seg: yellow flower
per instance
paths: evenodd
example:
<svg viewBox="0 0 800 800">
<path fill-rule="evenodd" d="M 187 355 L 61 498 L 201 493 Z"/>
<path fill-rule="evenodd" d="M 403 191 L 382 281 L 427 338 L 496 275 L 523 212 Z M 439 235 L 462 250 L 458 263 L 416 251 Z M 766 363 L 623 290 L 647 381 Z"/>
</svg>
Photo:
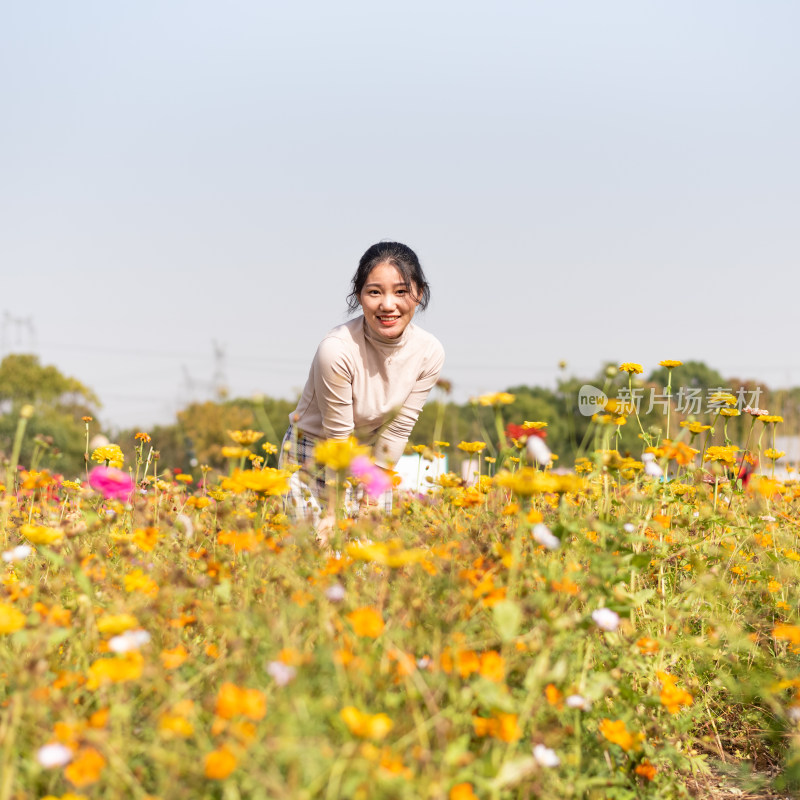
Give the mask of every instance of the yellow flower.
<svg viewBox="0 0 800 800">
<path fill-rule="evenodd" d="M 722 408 L 718 411 L 722 416 L 729 417 L 735 417 L 740 415 L 740 411 L 735 408 Z"/>
<path fill-rule="evenodd" d="M 485 448 L 487 443 L 480 441 L 470 442 L 462 441 L 457 445 L 458 449 L 468 453 L 481 453 Z"/>
<path fill-rule="evenodd" d="M 609 741 L 618 745 L 627 752 L 632 750 L 635 751 L 639 750 L 644 737 L 642 733 L 633 733 L 627 730 L 625 722 L 621 720 L 612 721 L 604 717 L 599 724 L 599 730 L 602 736 Z"/>
<path fill-rule="evenodd" d="M 352 734 L 360 738 L 372 739 L 380 741 L 386 737 L 393 727 L 394 723 L 385 713 L 371 715 L 363 712 L 353 706 L 347 706 L 340 711 L 340 717 Z"/>
<path fill-rule="evenodd" d="M 756 418 L 764 423 L 779 423 L 784 421 L 782 416 L 778 415 L 762 415 Z"/>
<path fill-rule="evenodd" d="M 221 449 L 222 456 L 226 458 L 236 459 L 245 457 L 251 454 L 250 450 L 246 448 L 238 446 L 223 446 Z"/>
<path fill-rule="evenodd" d="M 530 467 L 524 467 L 513 473 L 503 470 L 495 478 L 495 484 L 502 488 L 506 488 L 520 496 L 530 496 L 535 494 L 552 493 L 575 493 L 583 490 L 586 485 L 585 481 L 577 475 L 571 474 L 555 475 L 551 473 L 545 473 Z"/>
<path fill-rule="evenodd" d="M 236 767 L 238 762 L 236 757 L 226 744 L 207 754 L 204 760 L 204 773 L 206 778 L 214 780 L 221 780 L 227 778 L 233 771 Z"/>
<path fill-rule="evenodd" d="M 682 365 L 683 362 L 678 360 L 663 360 L 659 362 L 659 365 L 668 369 L 671 369 L 676 367 Z"/>
<path fill-rule="evenodd" d="M 368 543 L 354 542 L 346 545 L 346 554 L 353 559 L 384 565 L 395 568 L 422 561 L 426 558 L 427 552 L 421 548 L 403 549 L 401 540 L 392 540 L 388 542 Z"/>
<path fill-rule="evenodd" d="M 26 621 L 25 615 L 13 606 L 5 603 L 0 603 L 0 635 L 12 633 L 25 627 Z"/>
<path fill-rule="evenodd" d="M 385 625 L 382 615 L 377 609 L 370 607 L 361 607 L 348 614 L 347 618 L 350 622 L 356 635 L 369 638 L 376 638 L 383 632 Z"/>
<path fill-rule="evenodd" d="M 640 374 L 643 372 L 643 368 L 640 364 L 633 362 L 623 362 L 619 367 L 619 372 L 626 372 L 629 374 Z"/>
<path fill-rule="evenodd" d="M 105 446 L 99 447 L 94 450 L 91 457 L 96 462 L 101 463 L 106 462 L 107 466 L 118 468 L 122 468 L 124 460 L 124 456 L 119 445 L 114 444 L 110 444 Z"/>
<path fill-rule="evenodd" d="M 737 400 L 735 396 L 727 392 L 719 391 L 711 394 L 708 399 L 708 403 L 715 405 L 725 404 L 731 406 L 736 405 Z"/>
<path fill-rule="evenodd" d="M 539 430 L 544 428 L 548 426 L 548 423 L 543 421 L 524 421 L 522 427 L 522 428 L 530 430 Z"/>
<path fill-rule="evenodd" d="M 736 452 L 740 449 L 736 446 L 732 445 L 726 446 L 712 446 L 707 449 L 704 456 L 704 461 L 710 461 L 723 462 L 733 466 L 736 462 Z"/>
<path fill-rule="evenodd" d="M 228 435 L 238 444 L 242 446 L 252 445 L 265 435 L 264 433 L 248 429 L 249 430 L 242 430 L 228 431 Z"/>
<path fill-rule="evenodd" d="M 477 403 L 485 407 L 500 405 L 507 405 L 513 403 L 515 400 L 515 396 L 507 392 L 495 393 L 482 395 L 477 398 Z"/>
<path fill-rule="evenodd" d="M 222 484 L 223 489 L 239 493 L 247 490 L 251 490 L 261 494 L 272 496 L 282 495 L 288 492 L 290 471 L 271 468 L 266 468 L 258 470 L 242 470 L 237 468 L 231 477 L 223 479 Z"/>
<path fill-rule="evenodd" d="M 216 699 L 215 714 L 223 719 L 230 719 L 234 717 L 240 715 L 256 721 L 263 719 L 266 714 L 266 695 L 258 690 L 242 688 L 230 682 L 225 682 L 221 686 Z"/>
<path fill-rule="evenodd" d="M 136 650 L 110 659 L 102 658 L 93 662 L 89 668 L 89 678 L 86 685 L 89 690 L 93 690 L 110 683 L 119 683 L 136 680 L 142 675 L 144 661 L 143 656 Z"/>
<path fill-rule="evenodd" d="M 338 472 L 346 470 L 357 456 L 368 455 L 368 448 L 360 445 L 355 437 L 351 436 L 346 439 L 332 439 L 321 441 L 314 447 L 314 457 L 316 461 Z"/>
<path fill-rule="evenodd" d="M 779 459 L 785 455 L 785 451 L 780 451 L 770 448 L 764 451 L 764 456 L 771 460 L 775 460 Z"/>
<path fill-rule="evenodd" d="M 152 441 L 150 435 L 144 432 L 137 432 L 134 438 L 143 442 L 144 443 L 148 443 Z"/>
<path fill-rule="evenodd" d="M 262 444 L 262 449 L 269 455 L 275 454 L 278 450 L 277 446 L 269 442 L 265 442 L 267 443 Z"/>
<path fill-rule="evenodd" d="M 442 441 L 434 441 L 433 443 L 435 447 L 442 448 L 446 448 L 450 447 L 450 442 Z"/>
<path fill-rule="evenodd" d="M 693 434 L 698 434 L 706 431 L 711 430 L 712 426 L 708 425 L 704 425 L 698 422 L 694 421 L 684 421 L 680 422 L 680 427 L 686 427 Z"/>
<path fill-rule="evenodd" d="M 160 537 L 159 530 L 153 527 L 135 529 L 133 536 L 133 542 L 139 549 L 145 552 L 152 552 L 156 545 Z"/>
<path fill-rule="evenodd" d="M 660 703 L 673 715 L 679 712 L 682 706 L 689 706 L 693 704 L 693 696 L 685 690 L 681 689 L 676 686 L 676 678 L 664 672 L 660 671 L 656 674 L 662 685 L 662 689 L 660 695 Z"/>
<path fill-rule="evenodd" d="M 101 617 L 97 623 L 98 630 L 101 634 L 108 635 L 118 635 L 128 630 L 136 629 L 140 627 L 138 620 L 131 614 L 124 613 L 117 615 L 109 615 Z"/>
<path fill-rule="evenodd" d="M 82 750 L 64 770 L 64 776 L 75 786 L 82 787 L 95 782 L 99 779 L 101 773 L 106 764 L 106 759 L 94 748 L 90 747 Z"/>
<path fill-rule="evenodd" d="M 44 526 L 26 524 L 20 527 L 20 533 L 29 541 L 35 544 L 47 545 L 57 543 L 63 538 L 64 534 L 61 530 Z"/>
</svg>

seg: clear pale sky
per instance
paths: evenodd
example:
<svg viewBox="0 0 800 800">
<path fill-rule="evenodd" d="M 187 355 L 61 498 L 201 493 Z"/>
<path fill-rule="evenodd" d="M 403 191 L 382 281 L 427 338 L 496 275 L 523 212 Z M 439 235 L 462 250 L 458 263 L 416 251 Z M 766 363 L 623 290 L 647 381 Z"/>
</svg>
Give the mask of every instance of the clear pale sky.
<svg viewBox="0 0 800 800">
<path fill-rule="evenodd" d="M 793 0 L 622 1 L 334 3 L 184 0 L 123 3 L 51 0 L 3 4 L 0 14 L 0 299 L 4 351 L 31 351 L 92 387 L 104 403 L 99 419 L 112 426 L 146 426 L 170 420 L 214 376 L 213 341 L 224 349 L 224 376 L 233 396 L 293 397 L 303 386 L 316 345 L 327 330 L 345 320 L 345 295 L 359 256 L 375 240 L 398 239 L 417 250 L 432 285 L 432 305 L 417 321 L 442 340 L 457 399 L 522 383 L 553 385 L 562 358 L 574 374 L 591 376 L 606 359 L 642 362 L 649 371 L 661 358 L 702 359 L 726 374 L 777 386 L 800 384 L 798 337 L 800 178 L 800 6 Z M 21 321 L 31 319 L 36 339 Z"/>
</svg>

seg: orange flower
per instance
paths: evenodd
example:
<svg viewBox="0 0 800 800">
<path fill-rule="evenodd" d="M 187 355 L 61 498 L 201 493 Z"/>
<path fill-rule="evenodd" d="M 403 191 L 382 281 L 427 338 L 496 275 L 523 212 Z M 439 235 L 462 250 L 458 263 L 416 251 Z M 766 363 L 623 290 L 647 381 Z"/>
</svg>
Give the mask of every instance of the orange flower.
<svg viewBox="0 0 800 800">
<path fill-rule="evenodd" d="M 660 695 L 661 704 L 673 715 L 679 712 L 682 706 L 689 706 L 693 704 L 693 697 L 689 692 L 676 686 L 676 678 L 662 671 L 658 671 L 657 676 L 661 682 L 663 687 Z"/>
<path fill-rule="evenodd" d="M 449 800 L 478 800 L 478 798 L 473 791 L 472 783 L 464 782 L 455 785 L 450 789 L 449 796 Z"/>
<path fill-rule="evenodd" d="M 394 724 L 392 720 L 384 713 L 372 715 L 362 712 L 354 706 L 347 706 L 340 711 L 340 717 L 352 734 L 361 738 L 380 740 L 384 739 L 392 729 Z"/>
<path fill-rule="evenodd" d="M 545 688 L 545 696 L 548 704 L 558 709 L 563 708 L 563 694 L 554 684 L 550 683 Z"/>
<path fill-rule="evenodd" d="M 222 747 L 207 754 L 205 757 L 204 767 L 205 777 L 214 780 L 222 780 L 229 776 L 237 766 L 237 760 L 234 754 L 228 747 L 223 745 Z"/>
<path fill-rule="evenodd" d="M 654 780 L 657 772 L 657 768 L 649 762 L 649 760 L 645 758 L 635 769 L 635 773 L 646 778 L 647 780 L 652 781 Z"/>
<path fill-rule="evenodd" d="M 497 651 L 488 651 L 480 655 L 480 675 L 486 679 L 498 683 L 503 682 L 505 675 L 505 662 L 502 656 Z"/>
<path fill-rule="evenodd" d="M 150 552 L 154 549 L 160 537 L 158 530 L 153 527 L 135 529 L 133 536 L 133 541 L 136 546 L 143 551 Z"/>
<path fill-rule="evenodd" d="M 599 724 L 599 730 L 603 737 L 609 741 L 618 745 L 627 752 L 639 750 L 644 737 L 643 733 L 633 733 L 627 730 L 625 722 L 621 720 L 612 721 L 604 717 Z"/>
<path fill-rule="evenodd" d="M 106 764 L 105 758 L 95 749 L 90 747 L 80 751 L 78 754 L 64 770 L 64 776 L 75 786 L 82 787 L 95 782 L 99 779 L 101 773 Z"/>
<path fill-rule="evenodd" d="M 261 720 L 266 715 L 266 696 L 260 691 L 253 689 L 243 689 L 230 682 L 222 683 L 217 696 L 215 712 L 220 718 L 229 719 L 237 715 L 242 715 L 254 720 Z"/>
<path fill-rule="evenodd" d="M 89 678 L 86 685 L 88 689 L 92 690 L 109 683 L 120 683 L 139 679 L 142 673 L 144 660 L 141 654 L 135 650 L 110 659 L 101 658 L 93 662 L 89 669 Z"/>
<path fill-rule="evenodd" d="M 0 603 L 0 635 L 5 634 L 12 633 L 25 627 L 26 621 L 25 615 L 13 606 L 5 603 Z"/>
<path fill-rule="evenodd" d="M 185 662 L 188 656 L 188 653 L 185 647 L 181 644 L 170 650 L 166 649 L 162 651 L 160 655 L 164 668 L 168 670 L 176 669 Z"/>
<path fill-rule="evenodd" d="M 647 637 L 641 637 L 636 643 L 639 650 L 642 655 L 651 655 L 657 653 L 660 648 L 660 646 L 657 640 Z"/>
<path fill-rule="evenodd" d="M 347 615 L 356 635 L 371 638 L 377 638 L 384 630 L 385 624 L 381 614 L 377 609 L 370 607 L 361 607 Z"/>
</svg>

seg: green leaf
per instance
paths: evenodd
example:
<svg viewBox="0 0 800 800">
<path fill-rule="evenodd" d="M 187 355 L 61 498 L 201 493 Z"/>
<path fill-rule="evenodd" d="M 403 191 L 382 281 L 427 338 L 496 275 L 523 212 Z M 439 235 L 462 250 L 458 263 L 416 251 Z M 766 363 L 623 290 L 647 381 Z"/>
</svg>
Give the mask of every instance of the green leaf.
<svg viewBox="0 0 800 800">
<path fill-rule="evenodd" d="M 518 604 L 509 600 L 505 600 L 494 605 L 493 610 L 494 623 L 503 642 L 507 642 L 513 639 L 518 634 L 522 619 L 522 612 Z"/>
</svg>

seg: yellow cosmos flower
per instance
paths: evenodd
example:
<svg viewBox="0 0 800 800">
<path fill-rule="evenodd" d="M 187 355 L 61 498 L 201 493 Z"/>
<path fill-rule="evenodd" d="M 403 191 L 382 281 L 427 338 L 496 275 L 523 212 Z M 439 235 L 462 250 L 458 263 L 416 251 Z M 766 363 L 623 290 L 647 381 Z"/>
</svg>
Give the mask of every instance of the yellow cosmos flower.
<svg viewBox="0 0 800 800">
<path fill-rule="evenodd" d="M 242 446 L 252 445 L 264 436 L 264 433 L 248 429 L 246 430 L 242 430 L 228 431 L 228 435 L 238 444 Z"/>
<path fill-rule="evenodd" d="M 740 449 L 736 446 L 732 445 L 726 446 L 712 446 L 707 449 L 704 455 L 704 461 L 710 461 L 719 462 L 731 465 L 736 464 L 736 452 Z"/>
<path fill-rule="evenodd" d="M 480 441 L 469 442 L 463 441 L 457 445 L 458 449 L 468 453 L 481 453 L 485 448 L 487 443 Z"/>
<path fill-rule="evenodd" d="M 105 446 L 99 447 L 94 450 L 91 457 L 93 461 L 100 463 L 106 463 L 107 466 L 118 468 L 122 468 L 124 460 L 124 456 L 119 445 L 114 444 L 110 444 Z"/>
<path fill-rule="evenodd" d="M 618 745 L 627 752 L 640 750 L 644 736 L 642 733 L 635 733 L 628 731 L 625 722 L 622 720 L 613 721 L 604 717 L 599 724 L 599 730 L 602 736 L 609 741 Z"/>
<path fill-rule="evenodd" d="M 222 456 L 226 458 L 237 459 L 245 457 L 251 454 L 250 450 L 244 447 L 238 446 L 223 446 L 221 449 Z"/>
<path fill-rule="evenodd" d="M 396 568 L 423 561 L 427 556 L 427 552 L 421 548 L 403 549 L 400 539 L 390 541 L 366 544 L 358 542 L 351 543 L 346 546 L 346 552 L 349 557 L 355 560 L 359 560 L 388 566 L 392 568 Z"/>
<path fill-rule="evenodd" d="M 623 362 L 619 367 L 619 372 L 626 372 L 629 374 L 639 374 L 643 373 L 643 368 L 640 364 L 633 362 Z"/>
<path fill-rule="evenodd" d="M 685 690 L 677 687 L 676 682 L 677 678 L 659 670 L 657 676 L 662 684 L 662 689 L 660 695 L 660 703 L 667 709 L 669 713 L 673 715 L 679 712 L 682 706 L 691 706 L 693 703 L 693 698 L 691 694 Z"/>
<path fill-rule="evenodd" d="M 779 451 L 773 448 L 769 448 L 764 451 L 765 457 L 771 460 L 777 460 L 785 455 L 785 451 Z"/>
<path fill-rule="evenodd" d="M 314 449 L 314 457 L 316 461 L 338 472 L 345 471 L 356 457 L 369 455 L 369 448 L 359 445 L 355 437 L 351 436 L 346 439 L 330 439 L 319 442 Z"/>
<path fill-rule="evenodd" d="M 142 674 L 144 662 L 143 656 L 137 650 L 112 658 L 102 658 L 93 662 L 89 668 L 89 677 L 86 685 L 89 690 L 94 690 L 104 685 L 112 683 L 119 683 L 137 680 Z"/>
<path fill-rule="evenodd" d="M 350 622 L 356 635 L 368 638 L 376 638 L 383 632 L 385 625 L 382 615 L 377 609 L 370 607 L 361 607 L 348 614 L 347 618 Z"/>
<path fill-rule="evenodd" d="M 727 392 L 718 391 L 711 394 L 708 399 L 709 404 L 716 405 L 725 404 L 731 406 L 736 405 L 737 400 L 735 396 Z"/>
<path fill-rule="evenodd" d="M 0 603 L 0 635 L 12 633 L 25 627 L 26 621 L 25 615 L 13 606 L 5 603 Z"/>
<path fill-rule="evenodd" d="M 682 421 L 679 426 L 687 428 L 693 434 L 698 434 L 712 429 L 712 425 L 705 425 L 695 421 Z"/>
<path fill-rule="evenodd" d="M 551 493 L 576 493 L 586 488 L 586 482 L 577 475 L 571 474 L 556 475 L 551 473 L 544 473 L 530 467 L 524 467 L 513 473 L 503 470 L 495 477 L 494 481 L 497 486 L 508 489 L 517 495 L 525 497 L 536 494 Z"/>
<path fill-rule="evenodd" d="M 97 628 L 100 633 L 106 635 L 118 635 L 128 630 L 136 629 L 140 627 L 139 623 L 136 617 L 130 614 L 124 613 L 125 614 L 103 616 L 97 622 Z"/>
<path fill-rule="evenodd" d="M 384 739 L 392 729 L 394 725 L 393 721 L 384 713 L 372 715 L 363 712 L 353 706 L 347 706 L 340 711 L 340 717 L 352 734 L 360 738 L 371 739 L 380 741 Z"/>
<path fill-rule="evenodd" d="M 283 495 L 289 491 L 290 471 L 271 468 L 265 468 L 258 470 L 247 470 L 235 469 L 231 477 L 223 479 L 222 484 L 223 489 L 237 493 L 249 490 L 262 494 L 273 496 Z"/>
<path fill-rule="evenodd" d="M 50 545 L 58 542 L 63 538 L 64 534 L 61 530 L 44 526 L 26 524 L 20 527 L 20 533 L 29 541 L 35 544 Z"/>
<path fill-rule="evenodd" d="M 236 767 L 238 762 L 236 757 L 227 745 L 223 746 L 207 754 L 204 760 L 204 773 L 206 778 L 214 780 L 222 780 L 226 778 L 233 772 Z"/>
</svg>

